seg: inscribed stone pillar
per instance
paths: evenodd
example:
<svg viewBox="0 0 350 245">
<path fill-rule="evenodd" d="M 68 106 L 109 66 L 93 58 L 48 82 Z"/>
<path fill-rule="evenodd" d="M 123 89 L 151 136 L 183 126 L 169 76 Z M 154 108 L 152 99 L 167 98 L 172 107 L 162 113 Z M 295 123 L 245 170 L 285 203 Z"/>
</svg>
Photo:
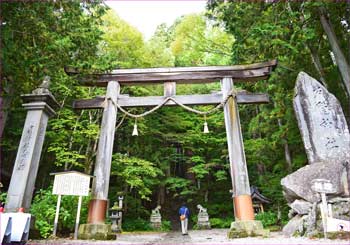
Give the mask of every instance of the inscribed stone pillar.
<svg viewBox="0 0 350 245">
<path fill-rule="evenodd" d="M 298 124 L 304 144 L 309 162 L 311 164 L 322 162 L 330 162 L 328 164 L 349 162 L 350 154 L 350 135 L 346 120 L 340 104 L 336 97 L 332 94 L 315 79 L 304 72 L 300 72 L 298 75 L 295 88 L 295 96 L 293 102 L 295 113 L 297 118 Z"/>
<path fill-rule="evenodd" d="M 95 178 L 93 183 L 92 198 L 89 205 L 88 223 L 93 224 L 100 224 L 104 223 L 107 206 L 108 193 L 110 174 L 113 146 L 117 113 L 117 109 L 116 105 L 118 96 L 120 91 L 120 86 L 118 82 L 114 81 L 109 81 L 107 88 L 105 106 L 103 113 L 97 153 L 94 174 Z"/>
<path fill-rule="evenodd" d="M 237 220 L 254 220 L 254 214 L 251 197 L 248 173 L 247 168 L 244 150 L 243 140 L 241 130 L 238 108 L 236 98 L 230 97 L 224 107 L 224 114 L 229 156 L 232 185 L 234 200 L 235 216 Z M 234 87 L 233 85 L 232 78 L 223 78 L 221 82 L 222 93 L 224 98 L 231 92 Z"/>
<path fill-rule="evenodd" d="M 6 207 L 6 212 L 13 212 L 22 207 L 27 211 L 28 211 L 30 207 L 36 179 L 44 138 L 49 117 L 56 115 L 54 109 L 58 108 L 58 104 L 48 89 L 39 87 L 38 89 L 34 90 L 32 94 L 23 95 L 21 96 L 24 102 L 23 107 L 27 110 L 27 114 L 14 166 L 8 193 Z"/>
</svg>

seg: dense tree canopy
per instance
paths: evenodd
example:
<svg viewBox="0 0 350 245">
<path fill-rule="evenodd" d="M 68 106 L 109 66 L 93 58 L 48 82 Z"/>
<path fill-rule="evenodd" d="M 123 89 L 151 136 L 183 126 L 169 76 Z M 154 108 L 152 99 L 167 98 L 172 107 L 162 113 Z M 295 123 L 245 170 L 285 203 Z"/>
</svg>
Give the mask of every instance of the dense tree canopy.
<svg viewBox="0 0 350 245">
<path fill-rule="evenodd" d="M 349 3 L 273 1 L 250 3 L 242 1 L 209 1 L 207 14 L 194 14 L 180 17 L 170 26 L 160 24 L 151 39 L 146 41 L 140 32 L 119 17 L 99 1 L 70 1 L 57 0 L 50 2 L 1 2 L 1 132 L 1 180 L 7 190 L 24 122 L 25 112 L 21 107 L 20 94 L 28 93 L 40 84 L 45 75 L 51 76 L 52 84 L 50 89 L 60 104 L 58 115 L 50 120 L 43 149 L 32 211 L 38 217 L 36 225 L 42 236 L 48 236 L 52 228 L 55 198 L 51 193 L 52 178 L 47 173 L 65 170 L 78 170 L 92 175 L 97 150 L 101 110 L 73 111 L 72 106 L 73 99 L 90 98 L 106 93 L 104 89 L 92 87 L 81 87 L 75 79 L 64 72 L 66 65 L 86 71 L 96 70 L 103 71 L 119 68 L 217 65 L 251 63 L 278 58 L 279 64 L 270 79 L 250 84 L 237 84 L 238 88 L 253 92 L 265 92 L 270 95 L 271 103 L 267 105 L 248 105 L 240 106 L 241 123 L 251 185 L 256 185 L 273 203 L 267 208 L 276 214 L 281 209 L 285 220 L 287 207 L 282 194 L 280 179 L 289 173 L 305 165 L 307 161 L 292 107 L 295 80 L 299 71 L 305 71 L 320 80 L 341 101 L 345 114 L 349 115 L 349 93 L 346 72 L 350 58 Z M 126 194 L 124 229 L 146 229 L 151 208 L 160 203 L 163 207 L 165 220 L 172 220 L 181 201 L 186 199 L 192 209 L 199 203 L 208 208 L 215 227 L 227 227 L 233 219 L 230 178 L 224 121 L 222 111 L 208 116 L 209 134 L 202 134 L 204 118 L 177 107 L 167 107 L 137 121 L 140 135 L 136 138 L 131 136 L 134 119 L 129 118 L 122 113 L 118 114 L 112 164 L 109 198 L 112 204 L 117 198 L 117 193 L 122 192 Z M 202 85 L 178 85 L 176 94 L 202 94 L 220 90 L 219 82 Z M 122 87 L 122 93 L 138 96 L 161 95 L 164 91 L 160 85 Z M 68 232 L 74 226 L 74 206 L 66 205 L 61 212 L 65 220 L 60 228 L 62 232 Z M 134 113 L 140 113 L 147 109 L 129 109 Z M 85 204 L 83 211 L 83 223 L 87 212 Z M 198 107 L 199 110 L 207 110 L 212 107 Z M 338 47 L 333 42 L 335 36 Z"/>
</svg>

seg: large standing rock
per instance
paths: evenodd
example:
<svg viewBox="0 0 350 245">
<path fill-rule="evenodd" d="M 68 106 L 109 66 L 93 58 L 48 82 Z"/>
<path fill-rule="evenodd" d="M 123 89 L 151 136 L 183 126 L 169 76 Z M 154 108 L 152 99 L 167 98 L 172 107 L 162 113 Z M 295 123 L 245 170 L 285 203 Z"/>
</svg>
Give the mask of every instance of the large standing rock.
<svg viewBox="0 0 350 245">
<path fill-rule="evenodd" d="M 312 184 L 310 183 L 315 179 L 326 179 L 331 181 L 337 192 L 333 195 L 345 195 L 344 184 L 341 177 L 346 169 L 343 164 L 335 162 L 320 162 L 305 166 L 301 168 L 295 172 L 287 176 L 281 180 L 281 184 L 284 191 L 285 198 L 287 199 L 288 203 L 292 203 L 295 199 L 302 199 L 307 201 L 311 203 L 315 202 L 319 202 L 321 200 L 320 195 L 314 192 L 311 188 Z"/>
<path fill-rule="evenodd" d="M 334 95 L 330 93 L 316 80 L 304 72 L 300 72 L 297 78 L 295 90 L 294 108 L 303 140 L 307 155 L 310 164 L 317 162 L 326 161 L 332 164 L 335 162 L 349 162 L 350 154 L 350 136 L 346 120 L 339 102 Z"/>
<path fill-rule="evenodd" d="M 314 236 L 324 231 L 321 220 L 320 203 L 322 197 L 311 189 L 312 181 L 316 179 L 325 179 L 331 182 L 336 191 L 327 197 L 337 196 L 331 200 L 333 213 L 333 217 L 348 220 L 350 213 L 350 198 L 339 198 L 339 196 L 349 196 L 350 174 L 350 137 L 348 127 L 343 112 L 339 103 L 335 96 L 331 94 L 317 81 L 302 71 L 298 76 L 295 89 L 294 108 L 307 155 L 310 164 L 285 177 L 281 181 L 285 196 L 291 208 L 289 215 L 291 219 L 283 229 L 283 233 L 288 236 L 295 235 Z"/>
</svg>

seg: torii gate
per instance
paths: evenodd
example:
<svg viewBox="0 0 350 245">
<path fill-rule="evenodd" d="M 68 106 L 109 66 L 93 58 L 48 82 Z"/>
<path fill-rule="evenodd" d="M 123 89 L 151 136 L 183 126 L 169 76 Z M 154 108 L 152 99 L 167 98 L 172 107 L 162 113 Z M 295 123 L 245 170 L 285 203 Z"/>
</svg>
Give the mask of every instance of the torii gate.
<svg viewBox="0 0 350 245">
<path fill-rule="evenodd" d="M 170 96 L 185 105 L 217 105 L 234 89 L 234 82 L 254 82 L 268 78 L 270 74 L 277 64 L 276 59 L 268 62 L 245 65 L 225 66 L 193 67 L 161 68 L 137 69 L 119 69 L 105 74 L 91 74 L 80 79 L 81 85 L 86 86 L 100 86 L 107 87 L 106 96 L 83 100 L 75 100 L 73 107 L 77 109 L 90 109 L 103 108 L 103 114 L 95 167 L 94 173 L 95 177 L 92 193 L 92 199 L 89 204 L 88 222 L 87 226 L 100 225 L 104 224 L 107 205 L 111 163 L 117 113 L 116 103 L 122 107 L 147 107 L 156 106 Z M 254 212 L 250 192 L 250 188 L 237 104 L 268 103 L 270 98 L 265 94 L 253 94 L 240 92 L 234 97 L 230 97 L 224 107 L 224 114 L 230 165 L 230 171 L 232 183 L 234 212 L 236 220 L 245 221 L 254 220 Z M 176 95 L 176 84 L 205 83 L 213 82 L 221 80 L 221 93 L 196 95 Z M 120 94 L 120 86 L 153 84 L 164 83 L 164 96 L 130 97 L 126 95 Z M 95 228 L 86 228 L 89 234 L 88 239 L 94 237 Z M 167 100 L 166 106 L 176 105 L 173 101 Z M 77 75 L 76 71 L 65 71 L 70 75 Z"/>
</svg>

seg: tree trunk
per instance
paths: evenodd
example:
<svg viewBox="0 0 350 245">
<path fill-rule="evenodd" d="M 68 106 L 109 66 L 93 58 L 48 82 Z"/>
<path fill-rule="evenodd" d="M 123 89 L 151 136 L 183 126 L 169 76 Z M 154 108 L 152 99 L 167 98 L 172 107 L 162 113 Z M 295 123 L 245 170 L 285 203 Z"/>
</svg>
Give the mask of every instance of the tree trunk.
<svg viewBox="0 0 350 245">
<path fill-rule="evenodd" d="M 346 31 L 350 30 L 350 0 L 347 0 L 346 11 L 346 19 L 347 25 L 348 23 L 347 29 Z M 348 62 L 350 62 L 350 35 L 347 35 L 347 43 L 348 55 L 347 53 L 348 57 Z"/>
<path fill-rule="evenodd" d="M 160 184 L 158 192 L 158 197 L 157 204 L 159 205 L 163 205 L 165 201 L 165 186 L 164 184 Z"/>
<path fill-rule="evenodd" d="M 328 89 L 328 88 L 325 77 L 325 73 L 323 68 L 318 54 L 317 49 L 308 44 L 307 45 L 307 46 L 310 51 L 311 56 L 312 60 L 313 63 L 316 69 L 319 74 L 320 80 L 323 85 Z"/>
<path fill-rule="evenodd" d="M 350 67 L 340 47 L 336 36 L 334 30 L 328 17 L 326 9 L 323 7 L 319 7 L 320 20 L 323 28 L 326 34 L 337 64 L 339 70 L 342 78 L 345 85 L 348 96 L 350 96 Z"/>
<path fill-rule="evenodd" d="M 5 83 L 3 79 L 5 78 L 1 77 L 0 94 L 0 139 L 2 139 L 4 129 L 8 116 L 8 109 L 10 108 L 13 98 L 12 96 L 8 96 L 14 93 L 14 88 L 12 82 L 13 81 L 8 81 L 8 84 L 6 88 L 5 87 Z M 4 95 L 7 94 L 7 96 Z"/>
<path fill-rule="evenodd" d="M 288 172 L 291 172 L 292 170 L 292 161 L 291 154 L 289 149 L 289 145 L 287 139 L 285 138 L 281 139 L 285 142 L 283 143 L 284 147 L 284 151 L 285 159 L 287 164 L 287 168 Z M 282 123 L 281 119 L 278 119 L 278 123 L 279 127 L 282 127 Z"/>
</svg>

